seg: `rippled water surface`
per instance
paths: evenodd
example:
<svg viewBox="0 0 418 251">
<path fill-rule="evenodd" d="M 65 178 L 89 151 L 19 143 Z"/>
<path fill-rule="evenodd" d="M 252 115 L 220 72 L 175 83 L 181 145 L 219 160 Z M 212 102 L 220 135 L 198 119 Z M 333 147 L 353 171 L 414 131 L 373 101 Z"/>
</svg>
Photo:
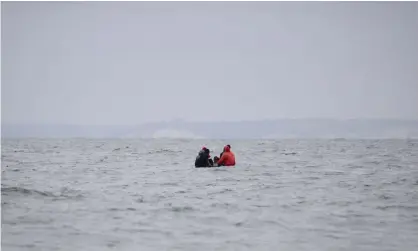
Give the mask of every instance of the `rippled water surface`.
<svg viewBox="0 0 418 251">
<path fill-rule="evenodd" d="M 389 250 L 416 251 L 418 246 L 418 140 L 325 140 L 237 141 L 139 140 L 98 140 L 78 139 L 56 140 L 25 139 L 21 140 L 2 140 L 2 250 L 234 250 Z M 218 155 L 223 145 L 230 143 L 239 163 L 235 168 L 197 169 L 193 167 L 195 155 L 203 145 L 215 150 L 212 155 Z"/>
</svg>

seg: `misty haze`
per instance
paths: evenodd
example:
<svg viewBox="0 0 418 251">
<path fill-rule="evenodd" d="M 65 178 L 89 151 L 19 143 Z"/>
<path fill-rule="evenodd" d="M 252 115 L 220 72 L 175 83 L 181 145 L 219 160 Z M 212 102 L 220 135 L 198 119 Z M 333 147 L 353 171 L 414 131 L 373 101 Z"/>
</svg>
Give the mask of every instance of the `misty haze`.
<svg viewBox="0 0 418 251">
<path fill-rule="evenodd" d="M 418 4 L 414 2 L 1 2 L 1 22 L 2 250 L 101 250 L 306 250 L 373 251 L 390 250 L 415 251 L 418 244 L 418 57 Z"/>
<path fill-rule="evenodd" d="M 297 118 L 360 119 L 387 119 L 418 120 L 418 49 L 418 12 L 416 3 L 354 3 L 248 2 L 244 3 L 216 2 L 165 3 L 159 2 L 108 2 L 104 3 L 86 2 L 10 2 L 2 4 L 2 116 L 3 136 L 9 136 L 8 126 L 60 126 L 64 125 L 87 126 L 129 126 L 180 119 L 193 122 L 213 122 Z M 409 121 L 406 131 L 405 125 L 392 129 L 392 136 L 406 137 L 410 134 L 416 137 L 417 121 L 411 126 Z M 45 130 L 33 130 L 29 136 L 46 136 Z M 57 128 L 57 135 L 73 135 L 62 128 Z M 183 127 L 183 136 L 199 134 Z M 25 131 L 9 133 L 11 137 L 25 135 Z M 196 135 L 202 137 L 211 137 L 214 135 Z M 273 134 L 281 134 L 279 128 Z M 373 127 L 379 129 L 379 122 Z"/>
</svg>

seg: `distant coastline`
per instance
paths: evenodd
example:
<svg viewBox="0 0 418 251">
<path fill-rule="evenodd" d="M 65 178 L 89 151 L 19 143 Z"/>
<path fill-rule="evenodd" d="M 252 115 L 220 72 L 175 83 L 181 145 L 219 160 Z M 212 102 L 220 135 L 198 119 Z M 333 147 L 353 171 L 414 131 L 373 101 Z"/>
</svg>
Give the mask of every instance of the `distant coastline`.
<svg viewBox="0 0 418 251">
<path fill-rule="evenodd" d="M 273 119 L 271 120 L 225 122 L 192 122 L 180 120 L 176 120 L 165 122 L 156 122 L 137 125 L 18 125 L 2 124 L 1 129 L 2 138 L 66 138 L 71 137 L 98 138 L 180 138 L 201 139 L 205 138 L 220 139 L 270 139 L 293 138 L 403 138 L 418 138 L 418 120 L 382 119 L 349 119 L 345 120 L 335 119 Z"/>
</svg>

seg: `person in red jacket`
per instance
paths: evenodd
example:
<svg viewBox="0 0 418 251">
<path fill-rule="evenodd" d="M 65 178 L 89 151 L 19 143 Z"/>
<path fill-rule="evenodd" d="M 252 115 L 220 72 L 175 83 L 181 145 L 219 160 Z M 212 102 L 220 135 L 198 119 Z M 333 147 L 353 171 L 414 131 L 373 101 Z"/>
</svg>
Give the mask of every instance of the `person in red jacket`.
<svg viewBox="0 0 418 251">
<path fill-rule="evenodd" d="M 224 149 L 222 153 L 220 153 L 219 158 L 221 158 L 223 153 L 224 153 Z M 227 144 L 229 145 L 225 145 L 228 146 L 230 149 L 230 151 L 232 147 L 230 146 L 232 145 Z"/>
<path fill-rule="evenodd" d="M 229 146 L 228 145 L 224 147 L 224 151 L 220 158 L 216 163 L 219 165 L 217 166 L 235 166 L 236 162 L 235 161 L 235 156 L 233 152 L 231 151 Z"/>
</svg>

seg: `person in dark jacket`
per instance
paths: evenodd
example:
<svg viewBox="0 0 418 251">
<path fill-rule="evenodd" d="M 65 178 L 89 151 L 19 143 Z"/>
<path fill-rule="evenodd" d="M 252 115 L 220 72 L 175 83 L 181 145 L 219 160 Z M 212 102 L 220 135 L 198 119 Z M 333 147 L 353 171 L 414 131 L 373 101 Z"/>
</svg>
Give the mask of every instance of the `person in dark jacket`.
<svg viewBox="0 0 418 251">
<path fill-rule="evenodd" d="M 201 151 L 200 150 L 196 158 L 195 162 L 195 166 L 196 168 L 205 167 L 211 167 L 213 166 L 213 162 L 210 158 L 210 150 L 205 147 L 203 147 Z"/>
</svg>

